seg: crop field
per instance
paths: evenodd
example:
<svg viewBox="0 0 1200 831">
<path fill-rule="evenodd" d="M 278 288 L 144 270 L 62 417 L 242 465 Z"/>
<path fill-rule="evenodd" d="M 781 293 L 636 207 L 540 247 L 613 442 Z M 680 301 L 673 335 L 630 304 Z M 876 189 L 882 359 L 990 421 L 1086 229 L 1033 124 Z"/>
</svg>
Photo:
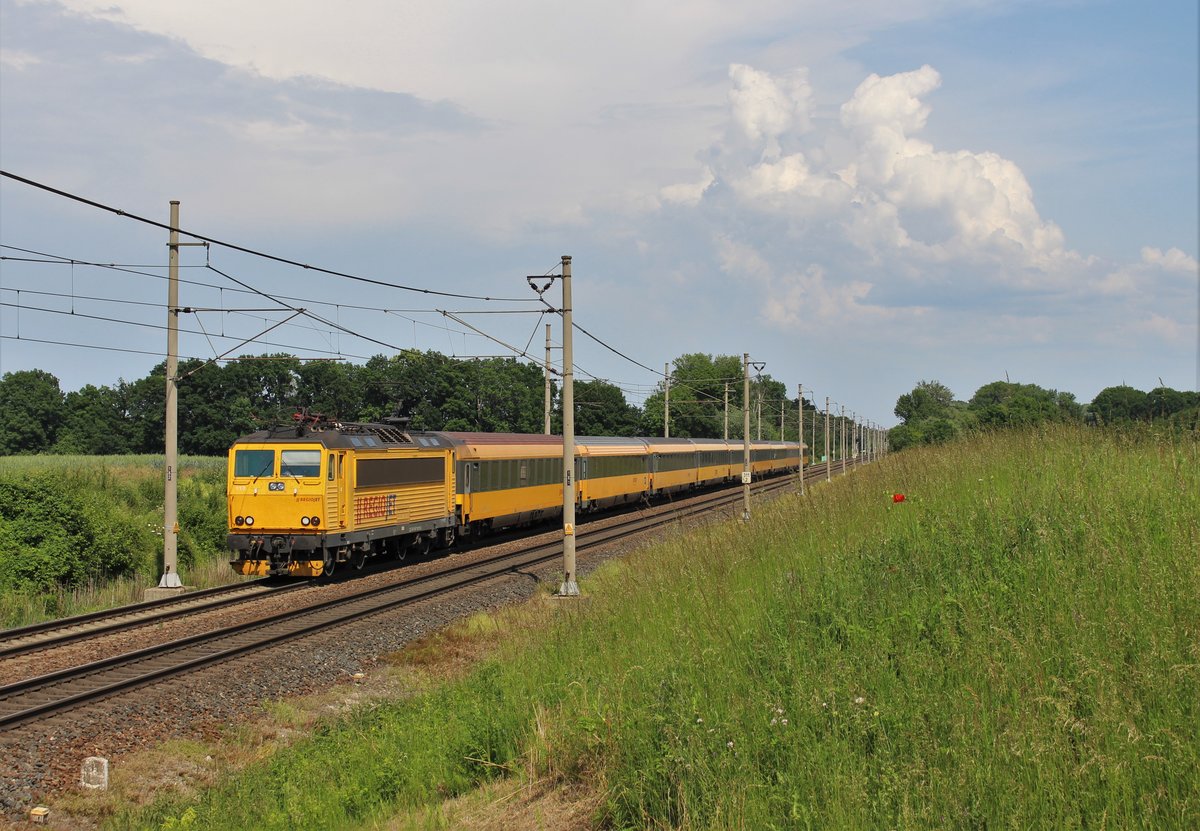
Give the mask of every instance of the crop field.
<svg viewBox="0 0 1200 831">
<path fill-rule="evenodd" d="M 418 692 L 404 700 L 362 708 L 263 758 L 228 770 L 216 786 L 140 808 L 115 808 L 110 827 L 275 828 L 450 828 L 459 822 L 450 798 L 536 782 L 581 797 L 600 828 L 717 828 L 1200 827 L 1200 453 L 1194 436 L 1055 428 L 979 437 L 953 445 L 898 454 L 799 495 L 758 506 L 748 528 L 733 521 L 682 534 L 586 577 L 582 603 L 539 602 L 466 623 L 433 643 L 400 656 Z M 488 641 L 487 658 L 449 679 L 423 669 L 443 646 L 473 638 Z"/>
</svg>

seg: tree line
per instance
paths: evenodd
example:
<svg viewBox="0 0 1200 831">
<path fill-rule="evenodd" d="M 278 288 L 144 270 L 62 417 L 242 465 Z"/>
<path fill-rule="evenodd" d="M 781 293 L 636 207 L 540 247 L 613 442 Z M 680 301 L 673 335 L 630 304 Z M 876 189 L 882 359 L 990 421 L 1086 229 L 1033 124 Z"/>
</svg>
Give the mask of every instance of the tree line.
<svg viewBox="0 0 1200 831">
<path fill-rule="evenodd" d="M 889 431 L 889 445 L 894 451 L 915 445 L 942 443 L 971 430 L 1027 426 L 1048 422 L 1070 422 L 1103 425 L 1162 422 L 1192 430 L 1200 429 L 1200 393 L 1175 390 L 1164 386 L 1145 392 L 1126 385 L 1112 386 L 1101 391 L 1089 405 L 1080 404 L 1072 394 L 1030 384 L 996 381 L 982 385 L 968 401 L 955 400 L 952 391 L 939 381 L 923 381 L 899 397 L 893 413 L 903 422 Z"/>
<path fill-rule="evenodd" d="M 408 350 L 393 356 L 378 355 L 361 364 L 327 361 L 303 361 L 287 354 L 260 355 L 219 364 L 195 360 L 181 361 L 178 368 L 179 449 L 183 454 L 222 455 L 236 438 L 271 425 L 290 422 L 295 413 L 319 414 L 345 421 L 376 421 L 392 415 L 408 416 L 413 430 L 539 433 L 544 429 L 544 376 L 542 368 L 510 359 L 455 359 L 433 351 Z M 143 378 L 63 392 L 56 376 L 40 369 L 10 372 L 0 378 L 0 455 L 162 453 L 165 427 L 165 361 Z M 671 369 L 670 436 L 722 438 L 727 420 L 729 438 L 742 439 L 743 386 L 741 357 L 692 354 L 676 357 Z M 622 388 L 603 380 L 575 380 L 575 432 L 579 435 L 662 435 L 668 390 L 662 381 L 640 407 L 629 403 Z M 753 379 L 751 393 L 752 437 L 797 439 L 797 398 L 788 398 L 785 385 L 765 374 Z M 562 419 L 559 383 L 552 381 L 552 432 L 561 433 Z"/>
<path fill-rule="evenodd" d="M 271 425 L 289 422 L 299 411 L 347 421 L 376 421 L 394 414 L 409 417 L 413 430 L 542 433 L 544 426 L 544 377 L 542 368 L 508 358 L 457 359 L 432 351 L 408 350 L 392 356 L 377 355 L 362 364 L 303 360 L 284 354 L 258 355 L 221 364 L 190 360 L 179 363 L 179 447 L 183 454 L 221 456 L 236 438 Z M 164 444 L 165 361 L 141 379 L 63 392 L 56 376 L 40 369 L 11 372 L 0 377 L 0 455 L 161 453 Z M 1161 387 L 1145 392 L 1123 385 L 1106 388 L 1087 406 L 1069 393 L 1000 380 L 983 385 L 968 401 L 960 401 L 939 381 L 922 381 L 898 399 L 894 412 L 903 422 L 888 433 L 891 448 L 942 442 L 974 429 L 1064 421 L 1104 424 L 1167 421 L 1193 427 L 1200 421 L 1200 394 Z M 671 437 L 742 439 L 744 409 L 741 356 L 690 353 L 672 361 L 669 396 Z M 575 428 L 577 435 L 662 436 L 668 400 L 667 384 L 661 380 L 640 406 L 630 404 L 621 388 L 604 380 L 575 380 Z M 785 384 L 764 373 L 751 379 L 751 438 L 797 440 L 797 398 L 788 396 Z M 826 426 L 809 399 L 804 401 L 804 436 L 819 461 Z M 560 388 L 553 379 L 551 432 L 562 433 Z M 831 447 L 837 446 L 843 419 L 830 415 Z"/>
</svg>

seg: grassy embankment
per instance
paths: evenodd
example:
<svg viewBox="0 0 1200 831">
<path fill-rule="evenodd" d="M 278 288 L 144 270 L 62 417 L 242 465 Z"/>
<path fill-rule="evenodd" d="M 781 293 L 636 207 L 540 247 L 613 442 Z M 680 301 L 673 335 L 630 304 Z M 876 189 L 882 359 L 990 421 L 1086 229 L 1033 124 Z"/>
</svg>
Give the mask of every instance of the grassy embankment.
<svg viewBox="0 0 1200 831">
<path fill-rule="evenodd" d="M 1200 453 L 1196 440 L 1064 428 L 975 439 L 969 443 L 896 455 L 811 492 L 758 507 L 748 530 L 733 521 L 679 537 L 599 571 L 583 583 L 589 600 L 572 605 L 543 602 L 496 616 L 502 635 L 495 653 L 463 677 L 441 684 L 428 678 L 414 697 L 353 713 L 190 798 L 174 798 L 110 819 L 112 827 L 279 828 L 440 828 L 456 824 L 442 800 L 503 777 L 574 783 L 598 796 L 602 824 L 616 828 L 1199 827 L 1200 815 Z M 419 679 L 423 652 L 409 663 Z"/>
<path fill-rule="evenodd" d="M 162 562 L 163 461 L 161 456 L 29 456 L 0 458 L 0 626 L 9 627 L 141 601 L 144 587 L 157 584 Z M 178 485 L 180 533 L 179 558 L 188 584 L 204 587 L 233 580 L 225 554 L 224 458 L 183 457 Z"/>
</svg>

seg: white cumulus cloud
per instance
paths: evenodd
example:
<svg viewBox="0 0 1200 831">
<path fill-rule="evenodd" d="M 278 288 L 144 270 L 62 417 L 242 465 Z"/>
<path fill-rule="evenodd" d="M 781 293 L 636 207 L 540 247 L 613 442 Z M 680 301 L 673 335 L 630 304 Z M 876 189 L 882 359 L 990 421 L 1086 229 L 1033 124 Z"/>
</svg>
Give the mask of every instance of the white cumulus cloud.
<svg viewBox="0 0 1200 831">
<path fill-rule="evenodd" d="M 1195 259 L 1176 247 L 1172 247 L 1165 252 L 1157 248 L 1151 247 L 1144 247 L 1141 251 L 1142 261 L 1148 265 L 1160 267 L 1164 271 L 1193 275 L 1200 271 L 1200 263 Z"/>
<path fill-rule="evenodd" d="M 779 224 L 775 231 L 802 241 L 815 239 L 823 250 L 841 246 L 879 267 L 886 263 L 890 274 L 925 283 L 968 278 L 981 284 L 1060 290 L 1079 280 L 1087 261 L 1066 247 L 1061 228 L 1039 216 L 1028 179 L 1014 162 L 990 151 L 940 150 L 918 135 L 928 123 L 933 109 L 927 99 L 941 84 L 940 74 L 930 66 L 888 76 L 869 75 L 840 108 L 838 120 L 813 118 L 813 91 L 803 70 L 774 75 L 739 63 L 730 67 L 729 126 L 727 137 L 712 150 L 714 179 L 736 197 L 738 211 L 751 211 Z M 715 192 L 711 185 L 703 192 L 704 198 Z"/>
</svg>

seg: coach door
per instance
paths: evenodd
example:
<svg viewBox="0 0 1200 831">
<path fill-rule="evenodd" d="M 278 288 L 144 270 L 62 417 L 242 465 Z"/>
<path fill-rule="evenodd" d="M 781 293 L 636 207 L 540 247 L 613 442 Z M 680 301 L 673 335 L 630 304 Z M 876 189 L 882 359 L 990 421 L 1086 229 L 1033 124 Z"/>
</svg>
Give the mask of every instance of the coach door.
<svg viewBox="0 0 1200 831">
<path fill-rule="evenodd" d="M 345 485 L 345 475 L 346 453 L 342 452 L 329 452 L 327 461 L 326 484 L 326 514 L 331 529 L 344 528 L 346 524 L 346 511 L 347 489 Z"/>
</svg>

